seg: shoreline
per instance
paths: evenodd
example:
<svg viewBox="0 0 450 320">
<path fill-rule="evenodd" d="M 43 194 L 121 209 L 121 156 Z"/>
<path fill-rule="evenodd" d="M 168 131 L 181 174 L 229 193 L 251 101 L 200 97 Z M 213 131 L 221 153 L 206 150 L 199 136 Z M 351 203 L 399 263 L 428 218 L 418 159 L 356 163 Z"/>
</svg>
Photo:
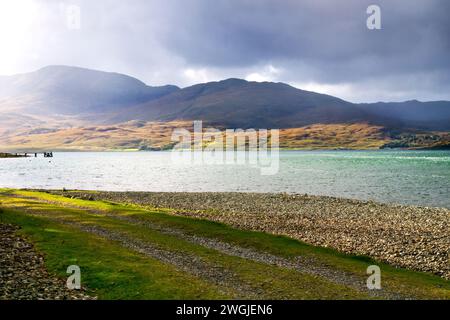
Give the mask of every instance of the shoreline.
<svg viewBox="0 0 450 320">
<path fill-rule="evenodd" d="M 24 154 L 10 153 L 0 153 L 0 158 L 24 158 L 29 156 Z"/>
<path fill-rule="evenodd" d="M 353 148 L 343 147 L 308 147 L 296 148 L 282 147 L 278 148 L 278 151 L 304 151 L 308 152 L 313 151 L 363 151 L 450 151 L 450 143 L 449 145 L 439 146 L 411 147 L 382 147 Z M 56 147 L 52 149 L 54 153 L 94 153 L 101 152 L 99 153 L 126 152 L 138 153 L 153 152 L 172 152 L 174 149 L 166 149 L 144 150 L 136 148 L 128 148 L 124 149 L 116 148 L 83 149 L 83 148 L 78 149 L 74 148 L 64 149 L 59 149 Z M 31 154 L 36 152 L 39 153 L 45 152 L 46 149 L 36 148 L 29 148 L 25 149 L 18 149 L 17 153 L 27 153 Z M 0 152 L 0 158 L 5 154 L 11 155 L 8 157 L 14 157 L 13 155 L 16 151 L 8 153 Z M 24 157 L 23 154 L 17 157 Z"/>
<path fill-rule="evenodd" d="M 14 246 L 25 238 L 29 249 L 35 247 L 38 258 L 43 264 L 27 263 L 27 268 L 42 268 L 48 274 L 37 274 L 36 279 L 23 276 L 21 272 L 2 275 L 0 282 L 4 280 L 10 285 L 3 288 L 4 298 L 14 297 L 19 289 L 21 298 L 29 299 L 35 294 L 57 299 L 164 299 L 177 297 L 183 299 L 284 299 L 288 300 L 319 299 L 396 299 L 449 299 L 450 281 L 432 274 L 394 267 L 381 261 L 362 256 L 343 254 L 336 250 L 312 245 L 284 236 L 278 236 L 263 232 L 254 232 L 204 219 L 193 219 L 179 211 L 134 205 L 128 203 L 96 200 L 99 194 L 84 192 L 67 192 L 62 196 L 46 192 L 11 189 L 0 189 L 0 226 L 5 228 L 4 241 Z M 79 297 L 65 296 L 65 281 L 52 283 L 59 275 L 66 279 L 66 266 L 74 262 L 84 270 L 83 291 Z M 367 281 L 367 272 L 374 264 L 380 268 L 382 281 L 380 290 L 373 290 Z M 38 282 L 52 282 L 50 288 L 46 285 L 30 290 L 23 279 Z M 18 258 L 13 260 L 10 268 L 19 270 L 23 266 Z M 11 255 L 19 257 L 22 251 L 12 250 Z M 212 200 L 218 195 L 202 194 Z M 167 199 L 167 194 L 152 194 Z M 203 200 L 199 194 L 194 201 Z M 9 252 L 3 250 L 8 261 Z"/>
<path fill-rule="evenodd" d="M 73 194 L 86 194 L 84 195 L 99 194 L 103 195 L 108 193 L 115 194 L 159 194 L 164 195 L 175 194 L 198 195 L 205 195 L 209 194 L 216 195 L 258 195 L 260 196 L 265 195 L 269 196 L 304 197 L 329 199 L 331 201 L 339 200 L 342 201 L 368 203 L 373 203 L 384 206 L 395 207 L 408 207 L 420 209 L 442 209 L 450 211 L 450 207 L 432 205 L 422 204 L 416 204 L 377 200 L 378 199 L 369 199 L 353 197 L 349 197 L 334 195 L 311 194 L 298 192 L 277 192 L 255 191 L 172 191 L 156 191 L 134 190 L 129 190 L 123 191 L 111 189 L 111 190 L 84 189 L 52 188 L 48 189 L 36 188 L 0 186 L 0 189 L 12 189 L 28 191 L 36 191 L 54 194 L 63 195 L 65 192 Z"/>
<path fill-rule="evenodd" d="M 393 204 L 385 204 L 375 202 L 323 196 L 314 196 L 294 194 L 205 192 L 201 193 L 175 192 L 128 192 L 39 190 L 49 193 L 84 199 L 128 203 L 151 208 L 169 208 L 176 215 L 205 219 L 230 225 L 243 230 L 261 231 L 277 235 L 284 235 L 314 245 L 333 248 L 348 254 L 364 255 L 392 265 L 418 271 L 433 273 L 450 280 L 450 267 L 448 263 L 448 252 L 450 240 L 450 210 L 446 208 L 427 207 Z"/>
</svg>

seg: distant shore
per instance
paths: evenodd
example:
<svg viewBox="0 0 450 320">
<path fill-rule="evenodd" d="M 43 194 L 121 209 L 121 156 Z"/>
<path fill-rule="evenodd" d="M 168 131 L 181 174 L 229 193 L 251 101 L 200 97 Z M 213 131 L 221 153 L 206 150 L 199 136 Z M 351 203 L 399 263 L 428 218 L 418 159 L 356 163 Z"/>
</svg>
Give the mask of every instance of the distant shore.
<svg viewBox="0 0 450 320">
<path fill-rule="evenodd" d="M 445 208 L 435 208 L 412 206 L 383 204 L 370 201 L 363 201 L 321 196 L 249 193 L 195 193 L 119 192 L 51 191 L 53 193 L 85 199 L 130 203 L 150 207 L 174 209 L 177 215 L 196 217 L 228 224 L 241 229 L 259 231 L 288 236 L 315 245 L 334 248 L 346 253 L 369 256 L 395 266 L 433 273 L 450 280 L 450 267 L 448 261 L 448 245 L 450 241 L 450 210 Z"/>
<path fill-rule="evenodd" d="M 21 158 L 26 157 L 28 156 L 24 154 L 12 153 L 0 153 L 0 158 Z"/>
<path fill-rule="evenodd" d="M 447 144 L 425 146 L 378 146 L 374 147 L 370 146 L 366 147 L 355 147 L 323 146 L 286 147 L 280 146 L 278 151 L 387 151 L 385 150 L 398 151 L 446 151 L 450 150 L 450 143 Z M 51 149 L 56 153 L 93 152 L 170 152 L 174 149 L 165 147 L 143 148 L 105 148 L 101 147 L 91 148 L 59 148 L 56 146 Z M 9 157 L 24 157 L 24 150 L 19 153 L 23 155 L 15 156 L 15 153 L 0 153 L 0 158 Z M 46 152 L 39 148 L 35 149 L 29 148 L 31 149 L 25 149 L 29 154 L 40 153 Z M 16 150 L 22 150 L 21 148 Z"/>
</svg>

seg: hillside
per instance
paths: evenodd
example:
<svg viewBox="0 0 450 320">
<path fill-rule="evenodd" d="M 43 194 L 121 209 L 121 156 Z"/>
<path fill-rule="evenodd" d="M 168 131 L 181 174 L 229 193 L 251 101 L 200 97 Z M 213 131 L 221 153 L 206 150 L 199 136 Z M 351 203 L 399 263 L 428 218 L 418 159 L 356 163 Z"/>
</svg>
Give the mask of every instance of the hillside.
<svg viewBox="0 0 450 320">
<path fill-rule="evenodd" d="M 136 79 L 125 75 L 66 66 L 49 66 L 31 73 L 0 77 L 0 109 L 4 111 L 8 110 L 17 112 L 52 116 L 56 114 L 61 115 L 71 115 L 107 113 L 129 106 L 155 99 L 179 89 L 174 86 L 151 87 Z"/>
<path fill-rule="evenodd" d="M 450 101 L 438 101 L 422 102 L 415 100 L 410 101 L 385 103 L 383 102 L 368 104 L 361 104 L 357 105 L 362 109 L 365 110 L 375 116 L 384 118 L 385 119 L 395 119 L 399 127 L 406 128 L 415 128 L 448 131 L 450 130 Z"/>
<path fill-rule="evenodd" d="M 450 102 L 446 101 L 426 102 L 420 102 L 415 100 L 398 103 L 388 103 L 354 104 L 332 96 L 298 89 L 283 83 L 261 82 L 251 82 L 239 79 L 228 79 L 222 81 L 199 84 L 185 88 L 151 101 L 121 111 L 114 115 L 109 121 L 116 123 L 136 119 L 150 121 L 202 120 L 214 125 L 236 128 L 296 128 L 314 124 L 345 124 L 368 123 L 372 125 L 385 127 L 391 130 L 398 129 L 408 129 L 450 131 Z"/>
<path fill-rule="evenodd" d="M 192 122 L 186 121 L 152 122 L 138 121 L 132 121 L 121 124 L 79 127 L 52 130 L 48 129 L 17 131 L 13 134 L 0 136 L 0 152 L 15 151 L 20 152 L 49 151 L 108 151 L 127 150 L 131 151 L 144 150 L 164 150 L 171 149 L 175 143 L 171 140 L 172 131 L 177 128 L 184 128 L 192 132 L 193 130 Z M 447 148 L 450 144 L 450 134 L 443 132 L 416 133 L 406 132 L 393 136 L 382 127 L 370 125 L 363 123 L 355 124 L 317 124 L 296 128 L 280 129 L 280 148 L 285 149 L 307 150 L 314 149 L 378 149 L 388 147 L 415 148 Z M 207 139 L 203 145 L 208 145 Z"/>
<path fill-rule="evenodd" d="M 353 104 L 331 96 L 300 90 L 283 83 L 253 82 L 237 79 L 229 79 L 221 81 L 195 85 L 178 91 L 161 98 L 123 111 L 114 117 L 114 121 L 121 121 L 137 119 L 151 121 L 191 120 L 200 119 L 212 124 L 235 128 L 279 128 L 298 127 L 315 123 L 351 123 L 363 121 L 370 118 L 369 113 Z"/>
<path fill-rule="evenodd" d="M 301 90 L 283 83 L 261 82 L 251 82 L 239 79 L 231 79 L 194 85 L 181 89 L 173 85 L 151 87 L 137 79 L 121 74 L 64 66 L 50 66 L 31 73 L 0 77 L 0 150 L 6 151 L 38 149 L 72 150 L 149 149 L 170 147 L 168 139 L 173 123 L 183 123 L 188 126 L 194 120 L 203 120 L 207 126 L 222 128 L 274 128 L 281 129 L 282 146 L 286 148 L 379 148 L 387 145 L 395 147 L 422 147 L 447 146 L 450 127 L 450 101 L 427 102 L 411 101 L 391 103 L 354 104 L 332 96 Z M 163 133 L 149 129 L 155 127 L 164 126 Z"/>
</svg>

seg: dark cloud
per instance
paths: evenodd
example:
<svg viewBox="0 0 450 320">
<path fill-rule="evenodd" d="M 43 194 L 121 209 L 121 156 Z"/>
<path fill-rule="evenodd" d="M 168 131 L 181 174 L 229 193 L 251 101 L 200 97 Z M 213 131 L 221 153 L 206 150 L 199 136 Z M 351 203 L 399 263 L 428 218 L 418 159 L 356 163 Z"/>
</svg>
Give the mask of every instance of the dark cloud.
<svg viewBox="0 0 450 320">
<path fill-rule="evenodd" d="M 182 7 L 174 5 L 169 8 L 176 23 L 160 35 L 159 40 L 167 47 L 180 54 L 190 63 L 200 65 L 229 66 L 243 66 L 262 63 L 266 61 L 287 62 L 298 62 L 313 65 L 320 80 L 330 81 L 351 80 L 372 76 L 423 71 L 434 71 L 449 68 L 450 6 L 448 1 L 375 1 L 382 8 L 382 30 L 371 31 L 366 28 L 366 8 L 374 0 L 366 1 L 357 0 L 351 1 L 219 1 L 185 1 Z"/>
<path fill-rule="evenodd" d="M 200 80 L 213 80 L 224 77 L 245 77 L 250 74 L 276 81 L 283 81 L 300 86 L 306 84 L 352 100 L 450 99 L 450 18 L 450 2 L 446 0 L 286 0 L 198 0 L 122 1 L 108 0 L 94 1 L 80 0 L 70 2 L 80 5 L 82 14 L 82 28 L 77 31 L 55 29 L 61 21 L 53 19 L 50 25 L 43 25 L 34 32 L 49 33 L 45 45 L 37 46 L 39 58 L 25 65 L 49 64 L 53 63 L 70 64 L 117 71 L 134 75 L 151 84 L 173 83 L 184 86 Z M 382 30 L 368 30 L 366 26 L 366 8 L 371 4 L 380 5 L 382 15 Z M 53 4 L 41 1 L 43 7 L 57 6 L 58 1 Z"/>
</svg>

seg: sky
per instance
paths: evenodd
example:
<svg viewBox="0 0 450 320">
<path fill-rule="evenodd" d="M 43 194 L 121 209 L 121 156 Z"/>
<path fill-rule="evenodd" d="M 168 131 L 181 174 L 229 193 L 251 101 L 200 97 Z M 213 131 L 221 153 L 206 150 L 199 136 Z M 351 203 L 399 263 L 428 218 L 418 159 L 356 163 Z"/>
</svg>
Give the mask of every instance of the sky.
<svg viewBox="0 0 450 320">
<path fill-rule="evenodd" d="M 450 100 L 450 1 L 446 0 L 219 0 L 73 0 L 69 2 L 54 0 L 0 0 L 0 76 L 33 71 L 48 65 L 68 65 L 122 73 L 135 77 L 150 85 L 174 84 L 183 87 L 198 83 L 233 78 L 241 78 L 251 81 L 265 81 L 284 82 L 299 88 L 333 95 L 354 102 L 421 100 Z M 380 6 L 381 29 L 368 29 L 366 21 L 370 15 L 366 10 L 372 4 Z"/>
</svg>

